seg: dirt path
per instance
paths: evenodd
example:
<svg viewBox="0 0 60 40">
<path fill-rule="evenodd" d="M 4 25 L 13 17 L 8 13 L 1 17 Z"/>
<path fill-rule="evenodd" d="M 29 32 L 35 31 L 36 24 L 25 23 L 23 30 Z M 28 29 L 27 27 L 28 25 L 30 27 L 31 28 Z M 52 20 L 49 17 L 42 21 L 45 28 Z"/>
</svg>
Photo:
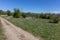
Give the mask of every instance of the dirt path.
<svg viewBox="0 0 60 40">
<path fill-rule="evenodd" d="M 6 35 L 7 39 L 5 40 L 42 40 L 42 39 L 35 37 L 31 34 L 27 32 L 22 29 L 17 27 L 8 21 L 3 18 L 0 17 L 1 18 L 1 22 L 4 30 L 4 34 Z"/>
</svg>

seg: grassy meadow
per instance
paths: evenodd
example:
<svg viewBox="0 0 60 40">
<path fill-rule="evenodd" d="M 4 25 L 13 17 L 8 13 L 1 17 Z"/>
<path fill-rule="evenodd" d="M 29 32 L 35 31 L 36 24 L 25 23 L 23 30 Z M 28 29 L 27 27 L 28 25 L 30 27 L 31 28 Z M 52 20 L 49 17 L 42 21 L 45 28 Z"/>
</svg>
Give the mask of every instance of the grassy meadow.
<svg viewBox="0 0 60 40">
<path fill-rule="evenodd" d="M 49 19 L 43 19 L 33 18 L 35 19 L 27 18 L 17 18 L 9 17 L 5 16 L 7 17 L 3 17 L 14 24 L 19 27 L 31 33 L 36 36 L 44 38 L 46 40 L 60 40 L 60 23 L 49 23 Z"/>
</svg>

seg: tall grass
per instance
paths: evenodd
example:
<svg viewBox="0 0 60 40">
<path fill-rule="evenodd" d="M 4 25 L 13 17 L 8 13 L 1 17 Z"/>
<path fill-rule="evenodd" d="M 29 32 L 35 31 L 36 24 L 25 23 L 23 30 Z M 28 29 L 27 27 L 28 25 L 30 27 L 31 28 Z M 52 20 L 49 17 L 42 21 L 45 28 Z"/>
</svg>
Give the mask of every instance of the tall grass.
<svg viewBox="0 0 60 40">
<path fill-rule="evenodd" d="M 56 24 L 47 22 L 50 20 L 44 19 L 28 19 L 24 18 L 26 19 L 22 18 L 15 18 L 9 17 L 5 17 L 5 18 L 17 26 L 33 34 L 36 36 L 40 36 L 46 40 L 60 40 L 60 23 Z"/>
</svg>

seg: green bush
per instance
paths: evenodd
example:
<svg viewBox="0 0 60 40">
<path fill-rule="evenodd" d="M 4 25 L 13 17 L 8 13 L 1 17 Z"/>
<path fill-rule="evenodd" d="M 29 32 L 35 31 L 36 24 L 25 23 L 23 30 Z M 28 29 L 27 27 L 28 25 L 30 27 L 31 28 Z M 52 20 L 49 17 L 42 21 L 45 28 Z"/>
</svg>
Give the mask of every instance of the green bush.
<svg viewBox="0 0 60 40">
<path fill-rule="evenodd" d="M 60 21 L 58 19 L 54 19 L 53 21 L 54 23 L 58 23 Z"/>
<path fill-rule="evenodd" d="M 11 10 L 7 10 L 7 15 L 10 16 L 12 15 L 10 11 Z"/>
<path fill-rule="evenodd" d="M 13 17 L 15 18 L 19 18 L 20 16 L 20 10 L 18 9 L 14 9 L 14 12 Z"/>
<path fill-rule="evenodd" d="M 0 15 L 6 15 L 6 11 L 0 10 Z"/>
<path fill-rule="evenodd" d="M 53 17 L 53 15 L 51 14 L 40 14 L 40 18 L 47 19 L 52 19 Z"/>
<path fill-rule="evenodd" d="M 23 13 L 21 16 L 24 18 L 28 17 L 26 16 L 28 15 Z"/>
<path fill-rule="evenodd" d="M 48 22 L 53 23 L 58 23 L 59 22 L 59 18 L 58 17 L 54 17 L 53 19 Z"/>
</svg>

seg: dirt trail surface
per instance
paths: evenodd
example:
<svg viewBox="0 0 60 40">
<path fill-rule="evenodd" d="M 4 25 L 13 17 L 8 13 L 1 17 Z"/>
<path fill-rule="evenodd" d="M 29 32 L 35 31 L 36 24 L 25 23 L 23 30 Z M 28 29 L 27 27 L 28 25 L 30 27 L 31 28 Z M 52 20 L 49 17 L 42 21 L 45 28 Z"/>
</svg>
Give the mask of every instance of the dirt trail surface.
<svg viewBox="0 0 60 40">
<path fill-rule="evenodd" d="M 34 36 L 30 33 L 29 33 L 18 27 L 17 27 L 5 19 L 0 17 L 1 18 L 1 22 L 4 30 L 4 33 L 6 36 L 7 37 L 6 40 L 44 40 L 42 39 Z"/>
</svg>

